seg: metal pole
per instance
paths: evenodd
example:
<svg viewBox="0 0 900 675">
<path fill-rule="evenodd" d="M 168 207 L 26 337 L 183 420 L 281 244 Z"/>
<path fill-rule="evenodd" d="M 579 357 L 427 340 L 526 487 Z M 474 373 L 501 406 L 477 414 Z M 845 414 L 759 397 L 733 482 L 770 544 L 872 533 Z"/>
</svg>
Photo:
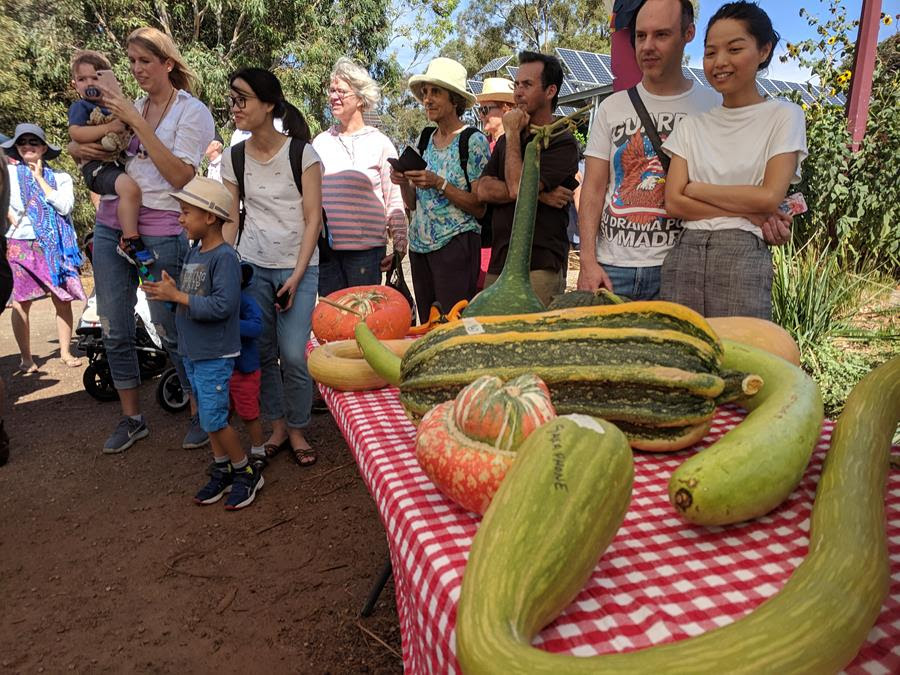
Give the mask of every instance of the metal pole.
<svg viewBox="0 0 900 675">
<path fill-rule="evenodd" d="M 851 136 L 851 150 L 857 151 L 865 134 L 875 63 L 881 12 L 881 0 L 863 0 L 858 35 L 855 48 L 854 63 L 849 95 L 846 107 L 849 131 Z"/>
</svg>

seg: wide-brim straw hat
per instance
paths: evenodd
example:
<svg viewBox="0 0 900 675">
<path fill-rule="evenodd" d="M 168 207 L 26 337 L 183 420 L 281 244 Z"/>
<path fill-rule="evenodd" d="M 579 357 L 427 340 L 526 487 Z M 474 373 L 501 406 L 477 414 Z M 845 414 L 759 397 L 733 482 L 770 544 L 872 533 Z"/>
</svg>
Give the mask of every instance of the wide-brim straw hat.
<svg viewBox="0 0 900 675">
<path fill-rule="evenodd" d="M 60 147 L 49 143 L 43 130 L 40 126 L 29 123 L 22 123 L 17 125 L 12 138 L 3 142 L 0 146 L 7 150 L 13 148 L 16 142 L 21 136 L 29 134 L 38 138 L 47 146 L 47 150 L 44 155 L 44 160 L 51 160 L 57 158 L 60 154 Z"/>
<path fill-rule="evenodd" d="M 418 101 L 422 101 L 422 88 L 424 84 L 432 84 L 462 96 L 467 101 L 467 107 L 471 107 L 475 102 L 475 96 L 466 89 L 467 72 L 464 66 L 455 60 L 444 57 L 439 57 L 432 60 L 424 74 L 412 76 L 409 80 L 409 88 Z"/>
<path fill-rule="evenodd" d="M 514 84 L 510 79 L 495 77 L 491 77 L 484 80 L 483 87 L 481 93 L 475 96 L 478 103 L 493 101 L 505 102 L 515 104 L 514 91 Z"/>
<path fill-rule="evenodd" d="M 221 183 L 208 177 L 196 176 L 180 190 L 168 193 L 175 199 L 209 212 L 225 221 L 230 220 L 230 210 L 233 202 L 230 191 Z"/>
</svg>

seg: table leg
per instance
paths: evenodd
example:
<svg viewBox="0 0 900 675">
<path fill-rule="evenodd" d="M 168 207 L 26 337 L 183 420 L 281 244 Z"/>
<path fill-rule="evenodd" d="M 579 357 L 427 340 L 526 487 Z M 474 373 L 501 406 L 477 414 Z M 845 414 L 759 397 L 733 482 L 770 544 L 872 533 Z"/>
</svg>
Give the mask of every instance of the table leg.
<svg viewBox="0 0 900 675">
<path fill-rule="evenodd" d="M 360 614 L 364 617 L 368 617 L 373 613 L 375 605 L 385 585 L 392 574 L 392 565 L 389 556 L 371 588 L 365 604 Z"/>
</svg>

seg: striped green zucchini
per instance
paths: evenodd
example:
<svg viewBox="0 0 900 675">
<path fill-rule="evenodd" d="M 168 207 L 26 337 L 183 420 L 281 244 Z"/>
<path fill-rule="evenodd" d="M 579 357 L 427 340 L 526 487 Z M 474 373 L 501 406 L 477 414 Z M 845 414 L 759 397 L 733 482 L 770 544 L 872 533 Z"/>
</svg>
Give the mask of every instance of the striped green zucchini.
<svg viewBox="0 0 900 675">
<path fill-rule="evenodd" d="M 884 497 L 892 437 L 900 420 L 900 356 L 873 371 L 855 387 L 837 423 L 817 490 L 811 518 L 809 552 L 779 593 L 736 622 L 690 639 L 629 652 L 584 658 L 544 652 L 530 645 L 539 630 L 557 616 L 549 611 L 563 597 L 578 591 L 593 571 L 583 560 L 598 555 L 609 542 L 607 529 L 589 530 L 581 513 L 562 502 L 534 494 L 543 479 L 527 470 L 516 475 L 522 455 L 503 483 L 476 537 L 476 542 L 500 538 L 504 545 L 487 546 L 487 552 L 472 551 L 465 574 L 458 612 L 457 651 L 465 675 L 494 673 L 539 675 L 617 673 L 656 673 L 702 675 L 776 673 L 780 675 L 836 673 L 852 661 L 877 618 L 889 586 L 890 574 L 884 518 Z M 604 462 L 584 462 L 577 490 L 599 493 L 595 486 L 609 480 Z M 761 450 L 767 441 L 762 435 L 756 442 Z M 535 505 L 524 511 L 522 501 Z M 610 515 L 596 516 L 606 522 Z"/>
</svg>

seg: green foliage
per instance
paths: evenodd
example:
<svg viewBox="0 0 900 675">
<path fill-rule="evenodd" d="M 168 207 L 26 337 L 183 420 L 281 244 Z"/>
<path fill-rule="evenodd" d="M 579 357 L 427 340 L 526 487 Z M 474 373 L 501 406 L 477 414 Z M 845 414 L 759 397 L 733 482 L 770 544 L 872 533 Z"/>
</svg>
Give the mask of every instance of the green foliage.
<svg viewBox="0 0 900 675">
<path fill-rule="evenodd" d="M 804 164 L 802 190 L 810 207 L 810 214 L 795 221 L 795 235 L 802 242 L 824 234 L 845 257 L 844 263 L 852 267 L 864 259 L 875 260 L 895 277 L 900 269 L 900 183 L 896 179 L 896 162 L 900 152 L 900 72 L 897 67 L 896 38 L 887 40 L 887 49 L 880 49 L 873 80 L 866 134 L 858 152 L 852 153 L 844 108 L 827 103 L 827 96 L 837 93 L 848 95 L 852 75 L 846 64 L 851 63 L 858 22 L 849 20 L 842 0 L 818 0 L 829 12 L 823 20 L 804 8 L 800 12 L 817 34 L 816 38 L 788 45 L 789 55 L 811 70 L 819 78 L 822 94 L 816 102 L 806 106 L 809 157 Z"/>
<path fill-rule="evenodd" d="M 877 302 L 894 286 L 869 264 L 854 272 L 847 272 L 842 262 L 848 258 L 845 252 L 831 249 L 814 240 L 798 248 L 790 244 L 773 250 L 774 274 L 772 294 L 774 320 L 790 332 L 800 347 L 802 365 L 821 386 L 828 414 L 832 416 L 838 413 L 851 389 L 871 369 L 890 358 L 897 352 L 899 308 L 893 307 L 873 317 L 872 327 L 860 323 L 860 313 L 865 306 Z"/>
<path fill-rule="evenodd" d="M 128 34 L 138 26 L 154 26 L 171 35 L 200 80 L 195 94 L 208 103 L 225 138 L 230 132 L 225 100 L 228 73 L 247 65 L 275 68 L 285 85 L 287 97 L 305 113 L 313 130 L 325 126 L 326 91 L 331 68 L 338 57 L 344 54 L 372 67 L 374 74 L 389 78 L 384 84 L 395 87 L 400 78 L 395 62 L 381 60 L 379 55 L 388 45 L 391 29 L 388 14 L 390 0 L 328 0 L 314 3 L 298 0 L 61 0 L 48 4 L 35 0 L 0 0 L 0 131 L 10 134 L 17 122 L 32 121 L 42 125 L 53 143 L 67 143 L 66 111 L 76 95 L 70 84 L 69 60 L 77 48 L 92 48 L 107 54 L 126 93 L 136 96 L 140 93 L 130 73 L 124 47 Z M 94 213 L 80 180 L 74 220 L 81 232 L 90 227 Z M 77 176 L 75 165 L 67 156 L 58 161 L 61 168 Z M 410 5 L 425 5 L 426 0 L 404 0 Z"/>
</svg>

